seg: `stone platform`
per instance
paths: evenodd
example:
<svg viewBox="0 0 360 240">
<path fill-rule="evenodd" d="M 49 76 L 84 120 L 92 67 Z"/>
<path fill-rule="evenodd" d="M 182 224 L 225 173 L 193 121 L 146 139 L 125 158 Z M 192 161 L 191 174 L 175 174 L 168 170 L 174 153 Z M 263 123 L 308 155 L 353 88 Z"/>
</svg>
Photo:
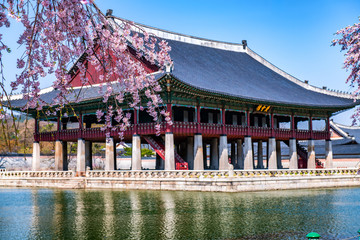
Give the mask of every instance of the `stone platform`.
<svg viewBox="0 0 360 240">
<path fill-rule="evenodd" d="M 36 187 L 57 188 L 80 189 L 117 189 L 168 190 L 191 191 L 232 192 L 296 189 L 313 188 L 345 187 L 360 186 L 360 174 L 359 169 L 306 169 L 302 170 L 262 170 L 246 171 L 242 170 L 236 171 L 87 171 L 84 176 L 79 177 L 75 172 L 67 171 L 10 171 L 0 172 L 0 187 Z"/>
</svg>

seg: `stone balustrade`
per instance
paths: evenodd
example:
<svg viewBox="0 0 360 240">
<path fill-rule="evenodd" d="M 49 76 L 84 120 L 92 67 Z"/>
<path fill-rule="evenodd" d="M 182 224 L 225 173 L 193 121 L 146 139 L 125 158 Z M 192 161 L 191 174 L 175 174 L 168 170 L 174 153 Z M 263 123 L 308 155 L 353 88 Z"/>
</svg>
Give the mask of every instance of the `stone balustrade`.
<svg viewBox="0 0 360 240">
<path fill-rule="evenodd" d="M 155 190 L 207 191 L 222 192 L 233 192 L 256 191 L 290 189 L 336 187 L 360 186 L 360 174 L 359 169 L 311 169 L 291 170 L 284 169 L 280 170 L 258 170 L 250 171 L 246 170 L 212 171 L 188 171 L 184 170 L 172 171 L 157 171 L 153 170 L 133 171 L 126 170 L 112 171 L 86 171 L 86 174 L 67 171 L 12 171 L 0 172 L 0 187 L 30 187 L 78 189 L 130 189 Z"/>
<path fill-rule="evenodd" d="M 5 172 L 0 172 L 0 178 L 70 178 L 75 176 L 75 172 L 69 171 L 3 171 Z"/>
<path fill-rule="evenodd" d="M 90 170 L 86 172 L 86 178 L 141 178 L 145 179 L 170 178 L 187 178 L 192 179 L 200 178 L 198 179 L 210 178 L 223 179 L 232 178 L 230 179 L 239 178 L 275 177 L 281 177 L 322 176 L 345 175 L 356 175 L 360 174 L 360 170 L 356 168 L 349 168 L 345 169 L 308 169 L 290 170 L 286 169 L 278 170 L 248 170 L 213 171 L 209 170 L 201 171 L 180 171 L 182 170 L 175 171 L 153 170 L 129 171 L 120 170 L 116 171 Z M 76 177 L 75 172 L 69 171 L 4 171 L 0 173 L 0 178 L 69 178 Z"/>
<path fill-rule="evenodd" d="M 292 170 L 285 169 L 281 170 L 254 170 L 248 171 L 244 170 L 224 171 L 213 171 L 209 170 L 201 171 L 166 171 L 160 170 L 158 171 L 154 170 L 146 171 L 148 170 L 138 171 L 88 171 L 86 174 L 87 177 L 92 178 L 237 178 L 270 177 L 287 177 L 310 176 L 320 176 L 343 175 L 353 175 L 360 174 L 358 169 L 308 169 Z"/>
</svg>

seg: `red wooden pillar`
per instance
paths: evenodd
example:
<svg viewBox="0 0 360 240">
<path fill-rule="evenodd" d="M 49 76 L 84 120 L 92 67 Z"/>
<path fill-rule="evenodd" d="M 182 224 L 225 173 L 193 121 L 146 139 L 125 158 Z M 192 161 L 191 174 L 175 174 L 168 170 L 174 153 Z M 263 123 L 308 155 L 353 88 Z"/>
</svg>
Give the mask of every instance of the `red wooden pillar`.
<svg viewBox="0 0 360 240">
<path fill-rule="evenodd" d="M 37 117 L 35 117 L 34 122 L 35 126 L 34 127 L 34 141 L 38 142 L 40 140 L 39 133 L 39 122 Z"/>
<path fill-rule="evenodd" d="M 59 115 L 57 118 L 57 131 L 60 131 L 61 129 L 61 119 Z"/>
<path fill-rule="evenodd" d="M 197 114 L 197 133 L 201 133 L 201 125 L 200 122 L 201 124 L 200 113 L 201 108 L 200 105 L 198 105 L 196 106 Z"/>
<path fill-rule="evenodd" d="M 309 119 L 309 127 L 310 135 L 310 139 L 313 139 L 313 129 L 312 120 L 312 116 L 310 116 Z"/>
<path fill-rule="evenodd" d="M 330 119 L 328 116 L 327 118 L 326 122 L 327 120 L 327 125 L 326 129 L 327 133 L 327 140 L 330 140 L 331 136 L 330 129 Z"/>
<path fill-rule="evenodd" d="M 293 113 L 291 116 L 291 126 L 292 134 L 292 138 L 296 138 L 295 133 L 295 117 Z"/>
<path fill-rule="evenodd" d="M 226 112 L 225 108 L 223 108 L 221 109 L 222 113 L 222 134 L 226 134 L 226 130 L 225 126 L 226 122 L 225 115 L 225 110 Z"/>
<path fill-rule="evenodd" d="M 250 128 L 250 112 L 248 109 L 246 112 L 246 117 L 247 131 L 247 136 L 250 136 L 251 135 Z"/>
<path fill-rule="evenodd" d="M 270 122 L 271 132 L 271 137 L 275 137 L 274 122 L 274 115 L 272 112 L 270 115 L 271 120 L 270 118 Z"/>
<path fill-rule="evenodd" d="M 59 140 L 60 136 L 61 124 L 61 119 L 59 115 L 57 118 L 57 135 L 56 140 Z"/>
<path fill-rule="evenodd" d="M 83 123 L 83 117 L 82 113 L 79 113 L 78 121 L 79 123 L 79 134 L 78 138 L 82 138 Z"/>
<path fill-rule="evenodd" d="M 137 134 L 138 117 L 138 110 L 134 108 L 133 112 L 134 112 L 133 118 L 134 120 L 133 119 L 134 123 L 133 123 L 134 125 L 133 130 L 133 134 Z"/>
<path fill-rule="evenodd" d="M 169 112 L 169 117 L 172 122 L 172 105 L 171 103 L 167 103 L 167 112 Z M 166 126 L 166 132 L 172 132 L 172 125 L 171 125 L 167 123 Z"/>
<path fill-rule="evenodd" d="M 35 117 L 35 127 L 34 131 L 35 129 L 35 134 L 38 134 L 39 132 L 39 126 L 38 119 L 39 118 Z"/>
</svg>

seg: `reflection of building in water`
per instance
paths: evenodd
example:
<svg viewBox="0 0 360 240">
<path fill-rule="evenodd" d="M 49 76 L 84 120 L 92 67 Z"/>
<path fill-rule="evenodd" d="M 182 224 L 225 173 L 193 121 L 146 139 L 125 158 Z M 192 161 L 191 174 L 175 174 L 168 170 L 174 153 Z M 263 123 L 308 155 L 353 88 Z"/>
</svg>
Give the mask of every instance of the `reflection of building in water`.
<svg viewBox="0 0 360 240">
<path fill-rule="evenodd" d="M 205 217 L 204 211 L 206 211 L 205 206 L 205 198 L 204 194 L 200 193 L 197 193 L 196 196 L 197 197 L 193 199 L 193 206 L 191 206 L 195 209 L 195 213 L 193 217 L 194 218 L 193 222 L 194 224 L 193 229 L 194 227 L 195 231 L 193 230 L 196 239 L 205 239 L 205 235 L 206 231 L 205 232 L 207 222 L 206 219 L 206 215 Z"/>
<path fill-rule="evenodd" d="M 228 170 L 229 162 L 237 169 L 251 170 L 255 167 L 264 168 L 262 162 L 255 164 L 254 159 L 253 145 L 256 141 L 261 155 L 263 146 L 267 146 L 267 160 L 261 156 L 257 158 L 268 162 L 267 169 L 275 169 L 282 168 L 280 156 L 282 142 L 289 146 L 290 158 L 289 169 L 322 167 L 322 163 L 315 158 L 314 140 L 325 140 L 326 168 L 333 168 L 329 118 L 338 112 L 356 106 L 350 94 L 340 93 L 312 86 L 306 81 L 298 80 L 275 66 L 248 48 L 246 40 L 239 44 L 222 42 L 204 39 L 171 32 L 139 24 L 140 28 L 168 41 L 171 50 L 172 64 L 167 67 L 165 72 L 159 73 L 159 66 L 139 58 L 148 74 L 153 73 L 163 89 L 160 94 L 165 103 L 163 107 L 169 112 L 174 124 L 161 123 L 160 132 L 162 136 L 156 136 L 156 127 L 146 110 L 142 111 L 130 109 L 123 105 L 125 112 L 131 114 L 131 126 L 124 131 L 124 141 L 132 144 L 132 170 L 141 170 L 142 166 L 140 149 L 143 142 L 152 146 L 158 156 L 157 169 L 163 168 L 167 170 L 184 169 L 196 170 L 211 169 Z M 66 170 L 67 142 L 77 142 L 78 154 L 76 171 L 84 173 L 86 166 L 92 168 L 92 142 L 106 142 L 106 151 L 105 170 L 117 170 L 114 151 L 120 129 L 115 126 L 116 130 L 111 132 L 106 140 L 106 132 L 94 125 L 99 123 L 95 114 L 99 107 L 104 106 L 100 80 L 96 78 L 89 79 L 90 86 L 82 86 L 78 68 L 74 65 L 70 72 L 73 76 L 72 85 L 74 89 L 66 98 L 71 104 L 74 113 L 66 116 L 48 117 L 43 111 L 39 112 L 34 109 L 25 110 L 36 118 L 33 170 L 39 170 L 40 152 L 39 141 L 51 141 L 56 142 L 55 170 Z M 54 121 L 57 125 L 57 132 L 39 132 L 38 121 Z M 59 91 L 50 87 L 41 91 L 41 99 L 49 103 L 53 102 Z M 20 94 L 12 97 L 11 105 L 15 109 L 21 111 L 26 102 Z M 122 21 L 118 18 L 107 18 L 113 26 Z M 95 77 L 97 71 L 90 64 L 87 69 Z M 306 147 L 299 144 L 299 140 L 309 140 Z M 75 129 L 67 129 L 71 123 L 79 123 Z M 315 129 L 315 122 L 322 124 L 323 128 Z M 118 85 L 114 84 L 114 91 L 120 90 Z M 129 44 L 130 55 L 134 49 Z M 77 64 L 81 64 L 84 58 L 80 58 Z M 209 146 L 211 151 L 204 151 Z M 213 155 L 208 158 L 208 152 Z M 206 159 L 211 159 L 211 165 Z"/>
<path fill-rule="evenodd" d="M 54 228 L 55 234 L 55 236 L 63 236 L 64 232 L 64 231 L 68 231 L 65 227 L 73 224 L 71 220 L 72 219 L 66 218 L 67 206 L 66 197 L 66 193 L 63 191 L 55 191 L 53 192 L 54 196 L 54 203 L 53 222 L 54 226 L 63 226 L 60 228 L 61 227 L 56 227 Z"/>
<path fill-rule="evenodd" d="M 166 192 L 161 192 L 161 199 L 163 203 L 164 212 L 162 222 L 163 223 L 162 230 L 161 234 L 162 233 L 164 237 L 164 239 L 175 239 L 177 218 L 175 211 L 176 207 L 173 196 L 171 192 L 168 192 L 164 191 Z"/>
<path fill-rule="evenodd" d="M 40 229 L 40 224 L 39 215 L 40 209 L 38 200 L 39 198 L 38 194 L 39 194 L 37 189 L 34 189 L 31 191 L 32 195 L 32 217 L 31 222 L 32 228 L 34 232 L 38 232 L 42 229 Z"/>
<path fill-rule="evenodd" d="M 130 232 L 130 239 L 141 239 L 142 218 L 141 213 L 141 203 L 139 198 L 139 194 L 138 192 L 130 191 L 129 194 L 131 207 L 130 226 L 131 231 Z"/>
<path fill-rule="evenodd" d="M 114 202 L 112 194 L 114 194 L 110 191 L 105 191 L 103 192 L 104 202 L 104 217 L 103 221 L 104 233 L 108 236 L 114 236 L 115 231 L 114 226 L 115 222 L 114 213 Z"/>
<path fill-rule="evenodd" d="M 86 227 L 87 223 L 84 214 L 85 210 L 84 201 L 84 192 L 80 191 L 82 192 L 76 192 L 75 195 L 75 202 L 76 206 L 75 211 L 75 220 L 74 224 L 75 224 L 76 233 L 81 236 L 86 236 Z"/>
</svg>

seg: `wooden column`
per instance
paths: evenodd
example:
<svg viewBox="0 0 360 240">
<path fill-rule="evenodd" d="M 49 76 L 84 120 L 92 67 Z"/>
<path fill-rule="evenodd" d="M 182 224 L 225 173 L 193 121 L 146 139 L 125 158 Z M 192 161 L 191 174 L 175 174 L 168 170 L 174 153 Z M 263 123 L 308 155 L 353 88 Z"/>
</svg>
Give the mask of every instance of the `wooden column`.
<svg viewBox="0 0 360 240">
<path fill-rule="evenodd" d="M 57 131 L 60 131 L 61 129 L 61 119 L 59 115 L 57 118 Z"/>
<path fill-rule="evenodd" d="M 78 117 L 79 124 L 79 128 L 82 129 L 83 129 L 83 114 L 81 113 L 79 113 L 79 119 Z"/>
<path fill-rule="evenodd" d="M 246 112 L 246 118 L 247 130 L 247 134 L 245 135 L 250 136 L 250 112 L 248 109 Z"/>
<path fill-rule="evenodd" d="M 197 120 L 196 118 L 197 126 L 197 133 L 200 133 L 201 131 L 201 127 L 200 122 L 201 124 L 200 113 L 201 109 L 200 104 L 196 106 L 196 111 L 197 117 L 196 115 Z"/>
<path fill-rule="evenodd" d="M 38 119 L 36 116 L 34 120 L 34 126 L 35 124 L 34 129 L 34 142 L 38 142 L 40 141 L 39 136 L 39 126 Z"/>
<path fill-rule="evenodd" d="M 61 119 L 59 115 L 57 118 L 57 127 L 56 140 L 59 140 L 60 136 L 61 126 Z"/>
<path fill-rule="evenodd" d="M 221 120 L 222 126 L 222 134 L 226 134 L 226 130 L 225 125 L 226 121 L 225 116 L 225 108 L 223 108 L 221 109 L 222 115 L 222 122 Z"/>
<path fill-rule="evenodd" d="M 83 116 L 81 112 L 79 115 L 78 121 L 79 123 L 79 137 L 77 138 L 82 138 L 83 124 Z"/>
<path fill-rule="evenodd" d="M 293 138 L 297 137 L 295 135 L 295 117 L 293 113 L 291 116 L 291 126 L 292 134 L 292 138 Z"/>
<path fill-rule="evenodd" d="M 270 118 L 271 136 L 274 137 L 275 137 L 274 124 L 274 115 L 272 112 L 270 116 L 271 120 Z"/>
<path fill-rule="evenodd" d="M 172 122 L 172 105 L 171 103 L 167 103 L 167 112 L 169 112 L 169 117 L 171 120 Z M 172 132 L 172 125 L 166 124 L 166 132 L 170 132 L 168 133 Z"/>
<path fill-rule="evenodd" d="M 326 119 L 327 122 L 326 126 L 327 136 L 327 140 L 330 140 L 331 136 L 330 129 L 331 128 L 330 125 L 330 117 L 327 117 L 327 121 Z"/>
<path fill-rule="evenodd" d="M 137 134 L 138 117 L 138 110 L 134 108 L 133 113 L 134 111 L 134 124 L 133 122 L 134 126 L 133 131 L 134 131 L 133 133 L 134 135 Z"/>
<path fill-rule="evenodd" d="M 37 134 L 39 133 L 39 122 L 37 117 L 35 117 L 35 127 L 34 125 L 35 130 L 34 128 L 35 134 Z"/>
<path fill-rule="evenodd" d="M 313 129 L 312 120 L 312 116 L 310 116 L 309 119 L 309 124 L 310 138 L 313 139 Z"/>
</svg>

